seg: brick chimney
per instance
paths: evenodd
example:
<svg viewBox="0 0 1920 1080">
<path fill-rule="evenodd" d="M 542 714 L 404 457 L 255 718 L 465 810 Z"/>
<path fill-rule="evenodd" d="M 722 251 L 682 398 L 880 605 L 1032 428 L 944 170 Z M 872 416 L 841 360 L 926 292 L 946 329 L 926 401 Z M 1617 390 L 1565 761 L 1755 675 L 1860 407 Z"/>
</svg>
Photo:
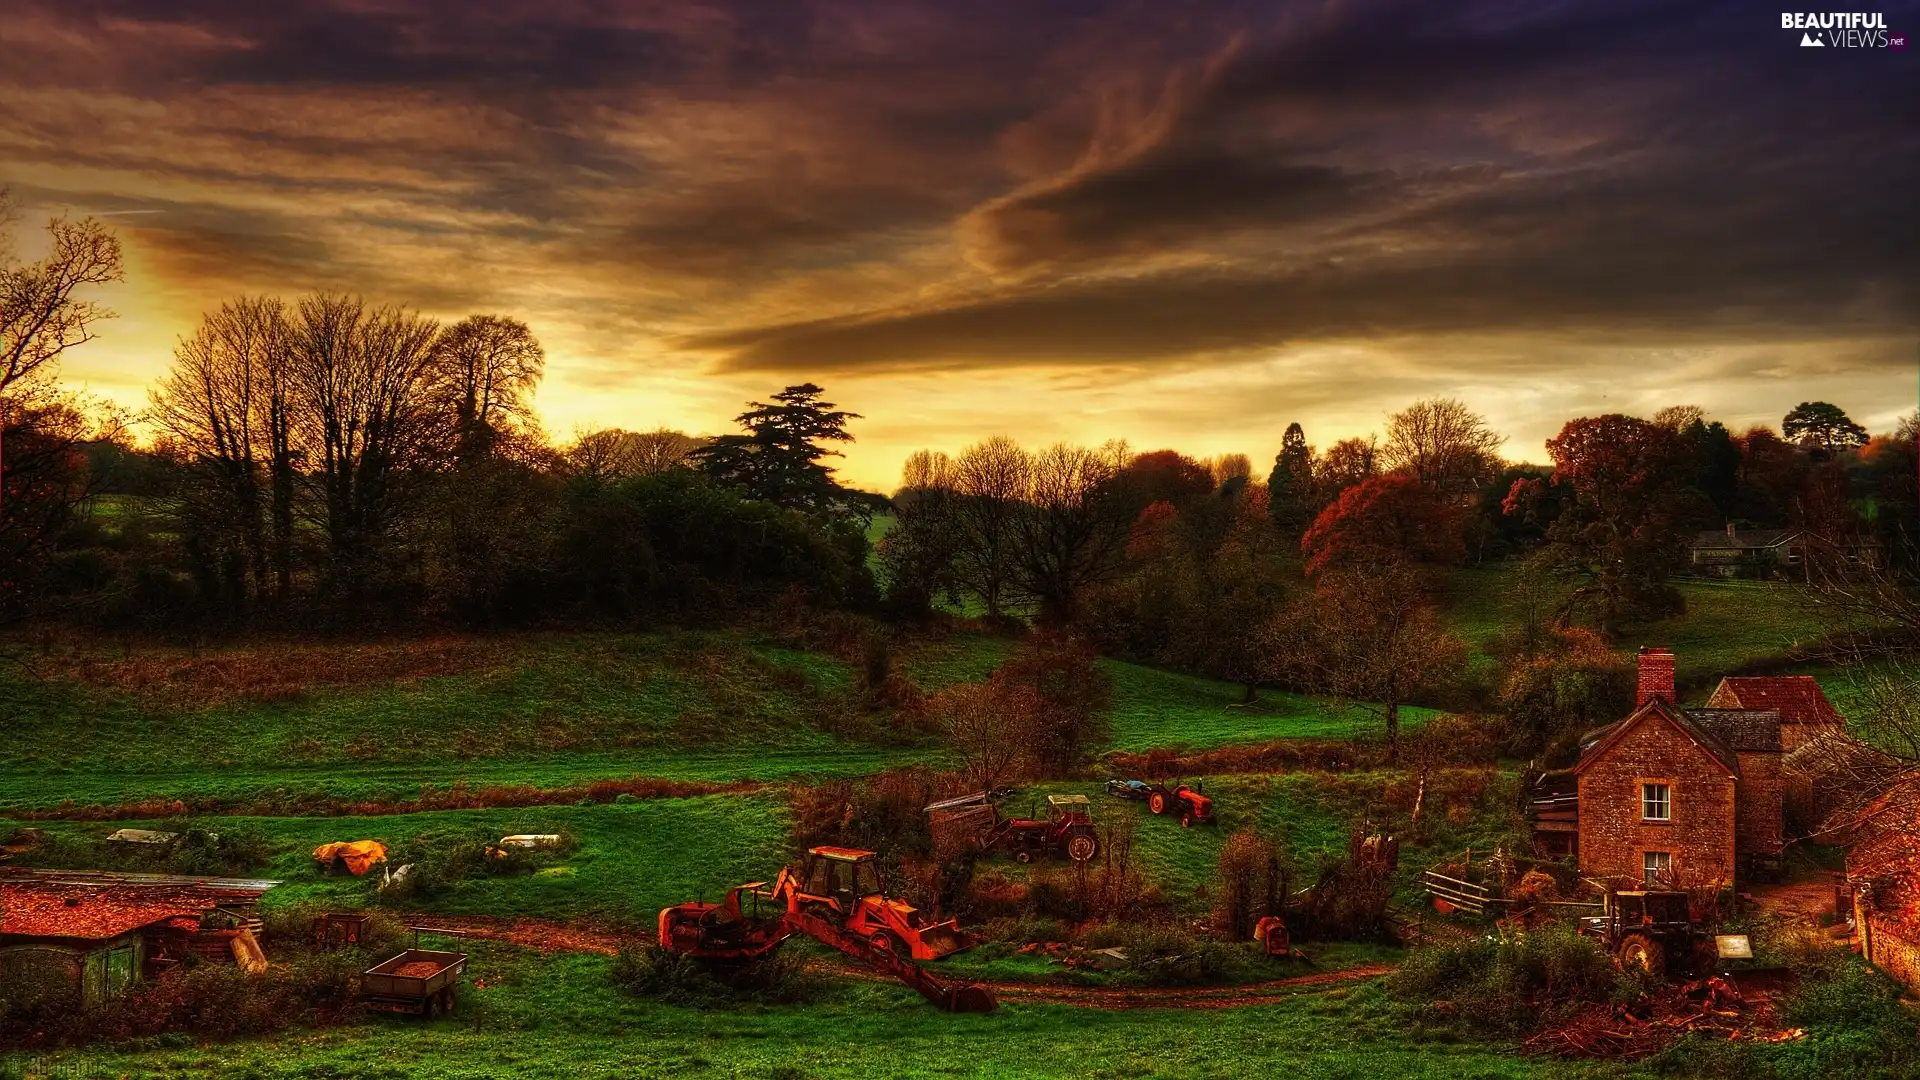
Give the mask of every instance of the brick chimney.
<svg viewBox="0 0 1920 1080">
<path fill-rule="evenodd" d="M 1638 670 L 1636 707 L 1658 700 L 1670 704 L 1675 703 L 1675 656 L 1669 648 L 1641 647 L 1638 653 Z"/>
</svg>

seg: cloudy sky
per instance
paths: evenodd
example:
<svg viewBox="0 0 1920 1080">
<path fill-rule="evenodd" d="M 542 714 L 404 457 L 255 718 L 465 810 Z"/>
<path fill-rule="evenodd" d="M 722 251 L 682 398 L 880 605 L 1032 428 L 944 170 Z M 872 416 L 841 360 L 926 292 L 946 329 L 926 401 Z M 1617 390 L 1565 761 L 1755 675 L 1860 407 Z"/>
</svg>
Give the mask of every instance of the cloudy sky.
<svg viewBox="0 0 1920 1080">
<path fill-rule="evenodd" d="M 1492 418 L 1514 459 L 1542 459 L 1541 443 L 1570 415 L 1696 402 L 1731 423 L 1773 422 L 1804 398 L 1833 400 L 1878 431 L 1914 407 L 1920 321 L 1920 50 L 1802 48 L 1773 5 L 1655 0 L 1167 3 L 1163 0 L 752 0 L 660 3 L 353 0 L 5 0 L 0 34 L 0 179 L 31 219 L 64 210 L 109 215 L 129 249 L 128 281 L 104 295 L 122 316 L 63 368 L 68 382 L 136 406 L 197 313 L 235 293 L 346 289 L 450 317 L 487 310 L 528 320 L 551 354 L 539 410 L 557 438 L 605 425 L 724 431 L 745 400 L 808 379 L 862 415 L 844 473 L 866 486 L 891 488 L 905 453 L 1005 432 L 1029 442 L 1106 439 L 1271 460 L 1289 420 L 1318 444 L 1379 427 L 1386 412 L 1424 395 L 1457 395 Z M 1891 29 L 1920 29 L 1920 4 L 1880 6 Z"/>
</svg>

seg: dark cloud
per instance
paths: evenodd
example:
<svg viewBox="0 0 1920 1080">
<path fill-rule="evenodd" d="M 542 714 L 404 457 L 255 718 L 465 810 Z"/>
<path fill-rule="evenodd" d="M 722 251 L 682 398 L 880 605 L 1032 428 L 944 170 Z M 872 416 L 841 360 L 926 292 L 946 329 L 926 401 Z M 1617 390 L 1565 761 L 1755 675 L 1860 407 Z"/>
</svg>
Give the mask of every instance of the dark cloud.
<svg viewBox="0 0 1920 1080">
<path fill-rule="evenodd" d="M 1700 0 L 1448 0 L 1427 4 L 979 0 L 720 0 L 699 4 L 348 2 L 21 0 L 0 29 L 0 92 L 24 104 L 0 120 L 0 160 L 46 171 L 38 182 L 181 210 L 140 228 L 168 274 L 224 290 L 241 280 L 367 280 L 409 299 L 485 297 L 481 271 L 572 297 L 560 311 L 616 365 L 650 366 L 682 349 L 728 372 L 845 372 L 1113 363 L 1174 368 L 1311 341 L 1505 333 L 1651 342 L 1840 341 L 1916 330 L 1920 265 L 1910 199 L 1920 187 L 1920 96 L 1913 53 L 1799 48 L 1771 10 Z M 1900 0 L 1888 21 L 1920 26 L 1920 5 Z M 1524 353 L 1498 365 L 1501 379 L 1528 378 Z"/>
</svg>

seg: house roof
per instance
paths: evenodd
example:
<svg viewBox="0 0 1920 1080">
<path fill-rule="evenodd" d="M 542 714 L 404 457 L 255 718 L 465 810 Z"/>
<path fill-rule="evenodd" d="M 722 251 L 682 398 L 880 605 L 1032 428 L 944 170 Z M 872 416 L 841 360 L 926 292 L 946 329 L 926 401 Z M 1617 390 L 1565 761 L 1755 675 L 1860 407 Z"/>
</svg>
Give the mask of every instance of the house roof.
<svg viewBox="0 0 1920 1080">
<path fill-rule="evenodd" d="M 1800 534 L 1798 530 L 1776 529 L 1756 529 L 1741 531 L 1736 530 L 1731 536 L 1726 530 L 1715 530 L 1698 532 L 1690 547 L 1697 549 L 1727 549 L 1758 550 L 1776 547 L 1798 538 Z"/>
<path fill-rule="evenodd" d="M 1687 709 L 1685 714 L 1735 752 L 1780 752 L 1782 748 L 1780 733 L 1782 715 L 1774 709 Z"/>
<path fill-rule="evenodd" d="M 1811 676 L 1736 677 L 1723 678 L 1713 697 L 1717 699 L 1728 698 L 1741 709 L 1770 709 L 1778 712 L 1784 722 L 1798 724 L 1841 724 L 1844 720 L 1825 695 L 1818 682 Z"/>
<path fill-rule="evenodd" d="M 1683 710 L 1678 709 L 1659 700 L 1652 700 L 1643 705 L 1625 719 L 1589 733 L 1583 741 L 1583 752 L 1573 771 L 1578 774 L 1601 757 L 1630 731 L 1646 722 L 1665 722 L 1683 733 L 1725 769 L 1729 776 L 1738 776 L 1738 758 L 1735 750 Z"/>
<path fill-rule="evenodd" d="M 108 940 L 152 924 L 184 916 L 193 918 L 217 905 L 217 897 L 138 886 L 67 885 L 42 882 L 19 881 L 0 883 L 0 935 L 88 940 Z"/>
</svg>

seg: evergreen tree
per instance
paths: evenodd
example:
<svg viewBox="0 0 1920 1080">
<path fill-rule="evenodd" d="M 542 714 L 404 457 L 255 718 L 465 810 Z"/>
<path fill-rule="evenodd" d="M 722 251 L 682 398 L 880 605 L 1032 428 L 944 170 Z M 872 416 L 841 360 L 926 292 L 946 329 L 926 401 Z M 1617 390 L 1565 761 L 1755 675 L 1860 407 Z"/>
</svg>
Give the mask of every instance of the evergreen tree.
<svg viewBox="0 0 1920 1080">
<path fill-rule="evenodd" d="M 1269 478 L 1269 512 L 1276 529 L 1287 539 L 1299 538 L 1315 515 L 1312 448 L 1307 444 L 1300 424 L 1296 422 L 1289 425 L 1283 437 L 1282 447 Z"/>
<path fill-rule="evenodd" d="M 1831 455 L 1842 450 L 1863 446 L 1870 440 L 1867 431 L 1837 406 L 1824 402 L 1802 402 L 1783 418 L 1782 432 L 1788 440 L 1808 442 L 1824 455 Z"/>
<path fill-rule="evenodd" d="M 752 408 L 736 418 L 748 434 L 721 436 L 693 453 L 703 471 L 716 479 L 742 488 L 749 497 L 800 510 L 812 511 L 861 505 L 860 493 L 842 487 L 821 459 L 840 454 L 823 444 L 854 441 L 845 422 L 860 415 L 835 409 L 834 403 L 822 400 L 822 387 L 808 383 L 785 388 L 769 402 L 751 402 Z"/>
</svg>

